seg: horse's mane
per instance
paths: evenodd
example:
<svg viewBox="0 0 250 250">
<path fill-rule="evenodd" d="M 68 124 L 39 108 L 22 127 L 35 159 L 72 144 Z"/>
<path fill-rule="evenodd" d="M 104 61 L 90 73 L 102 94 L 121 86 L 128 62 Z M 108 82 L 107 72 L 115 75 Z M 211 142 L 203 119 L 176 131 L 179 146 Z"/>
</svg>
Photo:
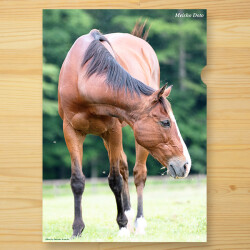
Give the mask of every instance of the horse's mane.
<svg viewBox="0 0 250 250">
<path fill-rule="evenodd" d="M 97 30 L 92 30 L 90 33 L 94 39 L 90 44 L 86 51 L 82 62 L 82 66 L 89 61 L 86 74 L 88 78 L 94 74 L 101 75 L 106 75 L 106 82 L 112 89 L 116 90 L 125 89 L 126 94 L 128 90 L 131 94 L 135 93 L 138 95 L 143 94 L 148 96 L 152 94 L 155 90 L 149 86 L 134 78 L 119 64 L 111 54 L 100 41 L 105 41 L 112 47 L 108 39 Z"/>
</svg>

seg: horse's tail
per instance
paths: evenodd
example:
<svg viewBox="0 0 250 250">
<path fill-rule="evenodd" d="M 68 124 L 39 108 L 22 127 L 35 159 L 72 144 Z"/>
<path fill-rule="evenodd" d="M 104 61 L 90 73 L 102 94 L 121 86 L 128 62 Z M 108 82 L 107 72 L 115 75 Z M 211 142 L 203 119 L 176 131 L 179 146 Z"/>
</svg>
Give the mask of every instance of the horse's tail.
<svg viewBox="0 0 250 250">
<path fill-rule="evenodd" d="M 145 29 L 145 27 L 147 22 L 147 18 L 141 25 L 141 18 L 138 20 L 137 20 L 135 25 L 131 33 L 133 35 L 137 37 L 141 38 L 146 41 L 149 33 L 150 27 L 147 29 Z"/>
</svg>

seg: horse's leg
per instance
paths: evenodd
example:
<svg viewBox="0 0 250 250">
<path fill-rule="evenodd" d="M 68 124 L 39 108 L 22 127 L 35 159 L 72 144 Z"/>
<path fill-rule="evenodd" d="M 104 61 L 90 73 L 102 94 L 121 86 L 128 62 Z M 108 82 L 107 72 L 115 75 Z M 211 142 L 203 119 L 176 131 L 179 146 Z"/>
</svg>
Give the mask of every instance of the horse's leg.
<svg viewBox="0 0 250 250">
<path fill-rule="evenodd" d="M 82 209 L 81 205 L 82 195 L 84 190 L 85 184 L 85 177 L 82 171 L 83 144 L 85 137 L 81 132 L 74 130 L 70 124 L 66 120 L 63 123 L 63 128 L 65 140 L 70 154 L 71 160 L 71 187 L 74 197 L 74 221 L 72 226 L 73 230 L 73 237 L 81 236 L 81 234 L 85 226 L 82 219 Z"/>
<path fill-rule="evenodd" d="M 136 187 L 137 195 L 137 214 L 135 223 L 136 233 L 139 234 L 143 234 L 145 233 L 146 221 L 143 214 L 143 188 L 144 188 L 147 176 L 147 170 L 146 163 L 148 155 L 148 151 L 142 147 L 136 142 L 135 141 L 136 149 L 136 162 L 133 170 L 134 178 L 134 182 Z"/>
<path fill-rule="evenodd" d="M 122 195 L 124 182 L 121 174 L 120 173 L 121 158 L 122 146 L 122 132 L 120 124 L 117 122 L 112 129 L 108 131 L 103 135 L 104 143 L 108 151 L 109 158 L 110 164 L 110 172 L 108 177 L 109 185 L 115 196 L 116 201 L 117 205 L 117 222 L 120 230 L 118 235 L 129 235 L 129 231 L 126 227 L 128 222 L 128 220 L 124 212 L 124 208 L 123 199 Z"/>
<path fill-rule="evenodd" d="M 120 167 L 120 172 L 123 178 L 123 184 L 122 195 L 124 208 L 125 214 L 128 220 L 127 229 L 128 227 L 129 231 L 133 232 L 134 228 L 133 222 L 134 220 L 134 212 L 132 208 L 131 207 L 129 189 L 128 183 L 129 173 L 127 159 L 127 157 L 123 150 L 123 148 L 121 152 Z"/>
</svg>

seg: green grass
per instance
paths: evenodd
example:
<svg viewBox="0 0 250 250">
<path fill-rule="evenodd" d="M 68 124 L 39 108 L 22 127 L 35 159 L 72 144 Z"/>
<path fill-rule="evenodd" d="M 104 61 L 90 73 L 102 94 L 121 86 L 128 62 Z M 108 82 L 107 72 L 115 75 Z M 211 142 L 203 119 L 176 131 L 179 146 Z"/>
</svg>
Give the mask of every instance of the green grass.
<svg viewBox="0 0 250 250">
<path fill-rule="evenodd" d="M 206 212 L 206 178 L 193 178 L 182 180 L 174 180 L 167 177 L 163 177 L 158 180 L 147 180 L 146 186 L 144 190 L 144 215 L 147 221 L 146 234 L 140 236 L 133 234 L 128 238 L 121 238 L 117 236 L 118 230 L 118 226 L 116 222 L 116 206 L 114 196 L 107 183 L 99 182 L 94 184 L 87 180 L 82 204 L 83 216 L 85 227 L 81 238 L 69 240 L 72 234 L 72 224 L 74 216 L 73 211 L 73 197 L 69 183 L 62 185 L 43 184 L 43 241 L 62 241 L 85 242 L 118 242 L 116 241 L 140 242 L 205 242 L 207 233 Z M 132 207 L 136 212 L 136 191 L 133 183 L 130 183 L 130 190 Z"/>
</svg>

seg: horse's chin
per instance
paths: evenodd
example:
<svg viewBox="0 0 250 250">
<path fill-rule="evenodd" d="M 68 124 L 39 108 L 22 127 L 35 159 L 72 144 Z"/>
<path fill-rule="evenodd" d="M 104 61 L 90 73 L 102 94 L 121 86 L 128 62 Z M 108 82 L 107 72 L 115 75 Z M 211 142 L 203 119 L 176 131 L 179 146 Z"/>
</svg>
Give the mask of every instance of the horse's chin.
<svg viewBox="0 0 250 250">
<path fill-rule="evenodd" d="M 167 175 L 174 179 L 183 179 L 185 177 L 173 176 L 169 173 L 169 169 L 167 172 Z"/>
<path fill-rule="evenodd" d="M 182 179 L 186 178 L 186 176 L 180 177 L 182 176 L 178 176 L 172 168 L 168 168 L 167 173 L 167 175 L 175 179 Z"/>
<path fill-rule="evenodd" d="M 174 174 L 173 173 L 171 170 L 170 171 L 168 167 L 167 174 L 167 175 L 175 179 L 177 179 L 177 176 Z"/>
<path fill-rule="evenodd" d="M 162 168 L 166 168 L 167 170 L 167 175 L 175 179 L 180 179 L 184 177 L 181 177 L 177 176 L 177 175 L 174 170 L 174 169 L 169 166 L 169 163 L 158 158 L 157 156 L 150 152 L 153 157 L 164 167 Z"/>
<path fill-rule="evenodd" d="M 167 169 L 168 169 L 168 163 L 165 161 L 161 159 L 151 152 L 150 153 L 161 165 Z"/>
<path fill-rule="evenodd" d="M 181 178 L 176 174 L 176 173 L 173 167 L 169 166 L 168 165 L 167 175 L 175 179 Z"/>
</svg>

